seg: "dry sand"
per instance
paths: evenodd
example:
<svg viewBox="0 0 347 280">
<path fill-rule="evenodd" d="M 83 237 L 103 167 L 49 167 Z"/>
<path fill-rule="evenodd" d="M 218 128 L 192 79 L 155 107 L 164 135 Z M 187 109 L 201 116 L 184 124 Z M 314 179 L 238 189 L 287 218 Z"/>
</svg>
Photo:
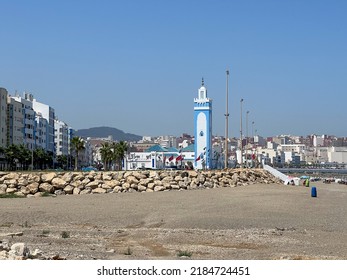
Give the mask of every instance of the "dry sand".
<svg viewBox="0 0 347 280">
<path fill-rule="evenodd" d="M 347 185 L 316 183 L 318 198 L 311 198 L 311 189 L 302 186 L 268 185 L 262 184 L 231 188 L 145 193 L 129 193 L 94 195 L 76 195 L 52 197 L 13 199 L 0 199 L 0 240 L 7 239 L 10 243 L 25 242 L 31 250 L 39 249 L 47 256 L 59 255 L 67 259 L 178 259 L 179 252 L 191 253 L 190 259 L 347 259 Z M 22 236 L 4 237 L 8 233 L 24 232 Z M 66 232 L 70 236 L 62 239 L 62 232 Z"/>
</svg>

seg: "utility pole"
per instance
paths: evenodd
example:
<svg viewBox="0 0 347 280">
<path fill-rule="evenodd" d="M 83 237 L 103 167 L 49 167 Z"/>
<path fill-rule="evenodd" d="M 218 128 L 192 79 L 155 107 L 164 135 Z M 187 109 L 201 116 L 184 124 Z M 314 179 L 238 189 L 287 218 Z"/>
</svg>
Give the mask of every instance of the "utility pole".
<svg viewBox="0 0 347 280">
<path fill-rule="evenodd" d="M 228 119 L 229 115 L 228 110 L 228 90 L 229 84 L 228 86 L 229 74 L 229 70 L 226 70 L 226 111 L 225 115 L 226 119 L 225 125 L 225 148 L 224 152 L 225 154 L 224 163 L 224 167 L 227 168 L 228 168 Z"/>
<path fill-rule="evenodd" d="M 246 114 L 246 166 L 248 169 L 248 142 L 249 144 L 248 139 L 248 117 L 249 111 L 247 111 Z"/>
<path fill-rule="evenodd" d="M 242 135 L 242 107 L 243 99 L 241 99 L 240 102 L 240 145 L 241 155 L 240 166 L 242 169 L 243 165 L 243 150 Z"/>
</svg>

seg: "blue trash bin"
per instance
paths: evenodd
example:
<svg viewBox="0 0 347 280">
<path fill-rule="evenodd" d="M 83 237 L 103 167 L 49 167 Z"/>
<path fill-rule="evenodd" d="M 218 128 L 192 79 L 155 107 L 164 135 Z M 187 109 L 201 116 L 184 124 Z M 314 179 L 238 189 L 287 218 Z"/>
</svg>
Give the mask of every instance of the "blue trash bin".
<svg viewBox="0 0 347 280">
<path fill-rule="evenodd" d="M 317 197 L 317 190 L 315 186 L 314 185 L 311 189 L 311 197 Z"/>
</svg>

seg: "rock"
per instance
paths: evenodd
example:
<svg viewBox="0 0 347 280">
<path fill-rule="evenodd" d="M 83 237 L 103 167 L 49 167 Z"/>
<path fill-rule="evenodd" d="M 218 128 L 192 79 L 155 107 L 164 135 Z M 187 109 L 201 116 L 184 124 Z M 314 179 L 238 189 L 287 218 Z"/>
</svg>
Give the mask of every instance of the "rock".
<svg viewBox="0 0 347 280">
<path fill-rule="evenodd" d="M 6 184 L 0 184 L 0 191 L 6 192 L 7 186 Z"/>
<path fill-rule="evenodd" d="M 194 178 L 198 176 L 198 173 L 195 171 L 189 171 L 189 176 L 193 178 Z"/>
<path fill-rule="evenodd" d="M 64 189 L 64 188 L 66 185 L 67 184 L 63 179 L 56 177 L 57 178 L 53 178 L 51 183 L 54 188 L 57 189 Z"/>
<path fill-rule="evenodd" d="M 39 183 L 35 182 L 32 183 L 28 185 L 27 185 L 26 189 L 27 188 L 31 194 L 36 194 L 34 193 L 38 192 L 39 188 Z"/>
<path fill-rule="evenodd" d="M 29 194 L 30 194 L 30 190 L 25 186 L 23 186 L 20 188 L 20 192 L 25 196 Z"/>
<path fill-rule="evenodd" d="M 41 181 L 45 183 L 51 183 L 54 178 L 56 177 L 56 173 L 50 172 L 52 173 L 45 173 L 41 175 Z"/>
<path fill-rule="evenodd" d="M 23 192 L 19 191 L 15 192 L 14 195 L 16 195 L 18 197 L 25 197 L 26 196 Z"/>
<path fill-rule="evenodd" d="M 4 241 L 0 241 L 0 251 L 4 250 L 9 251 L 10 249 L 9 245 L 7 240 L 2 240 Z"/>
<path fill-rule="evenodd" d="M 90 194 L 92 190 L 91 188 L 87 188 L 83 190 L 79 193 L 82 194 Z"/>
<path fill-rule="evenodd" d="M 9 187 L 6 189 L 6 193 L 9 194 L 17 192 L 17 189 L 15 188 Z"/>
<path fill-rule="evenodd" d="M 34 183 L 33 182 L 39 183 L 41 182 L 41 178 L 40 175 L 34 174 L 29 174 L 28 178 L 28 182 Z"/>
<path fill-rule="evenodd" d="M 19 182 L 15 179 L 12 179 L 8 180 L 4 180 L 4 184 L 9 185 L 7 186 L 12 185 L 17 185 L 17 182 Z"/>
<path fill-rule="evenodd" d="M 165 190 L 165 187 L 163 186 L 157 186 L 157 184 L 154 188 L 155 193 L 156 192 Z"/>
<path fill-rule="evenodd" d="M 87 185 L 85 186 L 93 189 L 98 188 L 100 181 L 96 180 L 97 181 L 92 181 L 87 184 Z"/>
<path fill-rule="evenodd" d="M 68 185 L 73 179 L 74 175 L 70 172 L 69 173 L 65 173 L 62 177 L 62 181 L 63 179 Z"/>
<path fill-rule="evenodd" d="M 139 180 L 134 176 L 131 175 L 126 178 L 126 182 L 130 184 L 138 184 L 139 182 Z"/>
<path fill-rule="evenodd" d="M 39 185 L 39 189 L 41 192 L 45 192 L 52 193 L 54 192 L 54 188 L 51 184 L 47 183 L 42 183 Z"/>
<path fill-rule="evenodd" d="M 113 192 L 117 193 L 121 191 L 123 189 L 119 186 L 115 186 L 113 190 Z"/>
<path fill-rule="evenodd" d="M 113 177 L 112 173 L 105 173 L 103 174 L 101 179 L 104 181 L 110 181 L 114 178 Z"/>
<path fill-rule="evenodd" d="M 103 183 L 102 182 L 101 186 L 98 187 L 100 187 L 106 190 L 106 191 L 112 188 L 107 184 Z"/>
<path fill-rule="evenodd" d="M 70 185 L 68 185 L 64 188 L 64 192 L 67 194 L 72 194 L 74 190 L 74 187 Z"/>
<path fill-rule="evenodd" d="M 18 185 L 23 186 L 29 185 L 28 184 L 28 180 L 25 178 L 19 178 L 18 181 Z"/>
<path fill-rule="evenodd" d="M 7 260 L 9 258 L 8 253 L 8 252 L 4 250 L 5 251 L 0 251 L 0 260 Z"/>
<path fill-rule="evenodd" d="M 148 189 L 153 190 L 155 185 L 154 183 L 148 183 L 147 187 L 147 191 Z"/>
<path fill-rule="evenodd" d="M 109 188 L 113 188 L 117 186 L 121 186 L 121 185 L 120 181 L 116 180 L 112 180 L 110 181 L 104 181 L 104 185 L 105 183 Z"/>
<path fill-rule="evenodd" d="M 4 180 L 15 180 L 19 179 L 19 173 L 18 173 L 13 172 L 9 173 L 4 176 L 3 177 Z"/>
<path fill-rule="evenodd" d="M 73 194 L 76 195 L 80 194 L 81 190 L 78 188 L 74 188 L 73 190 Z"/>
<path fill-rule="evenodd" d="M 128 190 L 130 188 L 130 184 L 128 183 L 124 183 L 122 186 L 122 187 L 124 190 Z"/>
<path fill-rule="evenodd" d="M 59 190 L 55 190 L 54 193 L 56 195 L 65 195 L 66 194 L 64 190 L 58 189 Z"/>
<path fill-rule="evenodd" d="M 102 188 L 96 188 L 92 190 L 92 193 L 103 194 L 101 193 L 106 193 L 106 190 Z"/>
<path fill-rule="evenodd" d="M 34 250 L 34 251 L 30 256 L 34 258 L 38 258 L 42 256 L 43 254 L 43 252 L 41 250 L 37 249 Z"/>
<path fill-rule="evenodd" d="M 132 176 L 133 175 L 137 180 L 143 179 L 145 179 L 148 177 L 142 172 L 133 172 Z"/>
<path fill-rule="evenodd" d="M 138 191 L 143 192 L 141 191 L 146 191 L 147 187 L 146 189 L 146 186 L 140 185 L 138 185 L 137 189 L 138 187 Z"/>
<path fill-rule="evenodd" d="M 30 252 L 28 248 L 25 243 L 16 243 L 11 246 L 11 250 L 10 253 L 11 251 L 17 256 L 27 256 L 31 253 Z"/>
<path fill-rule="evenodd" d="M 83 179 L 81 183 L 82 183 L 83 186 L 87 186 L 87 184 L 88 184 L 92 181 L 90 179 L 86 178 L 84 179 Z"/>
<path fill-rule="evenodd" d="M 232 179 L 234 182 L 238 181 L 239 177 L 240 176 L 236 173 L 232 175 Z"/>
</svg>

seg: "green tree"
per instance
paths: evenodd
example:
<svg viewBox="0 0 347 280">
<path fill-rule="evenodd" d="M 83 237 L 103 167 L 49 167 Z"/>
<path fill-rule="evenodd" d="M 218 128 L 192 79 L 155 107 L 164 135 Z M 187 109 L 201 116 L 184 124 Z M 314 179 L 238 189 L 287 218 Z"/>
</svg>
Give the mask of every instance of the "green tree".
<svg viewBox="0 0 347 280">
<path fill-rule="evenodd" d="M 5 158 L 9 167 L 10 170 L 16 170 L 17 166 L 17 164 L 19 161 L 20 156 L 19 153 L 19 147 L 16 145 L 13 144 L 9 146 L 5 149 Z"/>
<path fill-rule="evenodd" d="M 108 170 L 109 165 L 112 159 L 112 154 L 111 145 L 107 142 L 103 143 L 100 149 L 100 151 L 101 159 L 103 163 L 104 170 Z"/>
<path fill-rule="evenodd" d="M 78 162 L 79 154 L 83 149 L 84 151 L 85 147 L 84 140 L 82 138 L 78 137 L 73 137 L 71 140 L 71 147 L 72 149 L 75 153 L 75 170 L 78 170 Z"/>
<path fill-rule="evenodd" d="M 59 167 L 65 169 L 67 166 L 67 160 L 68 160 L 66 155 L 58 155 L 56 158 L 58 166 Z"/>
<path fill-rule="evenodd" d="M 21 169 L 27 169 L 30 163 L 31 163 L 32 153 L 26 146 L 22 144 L 18 146 L 19 153 L 19 157 L 18 159 L 21 166 Z"/>
</svg>

